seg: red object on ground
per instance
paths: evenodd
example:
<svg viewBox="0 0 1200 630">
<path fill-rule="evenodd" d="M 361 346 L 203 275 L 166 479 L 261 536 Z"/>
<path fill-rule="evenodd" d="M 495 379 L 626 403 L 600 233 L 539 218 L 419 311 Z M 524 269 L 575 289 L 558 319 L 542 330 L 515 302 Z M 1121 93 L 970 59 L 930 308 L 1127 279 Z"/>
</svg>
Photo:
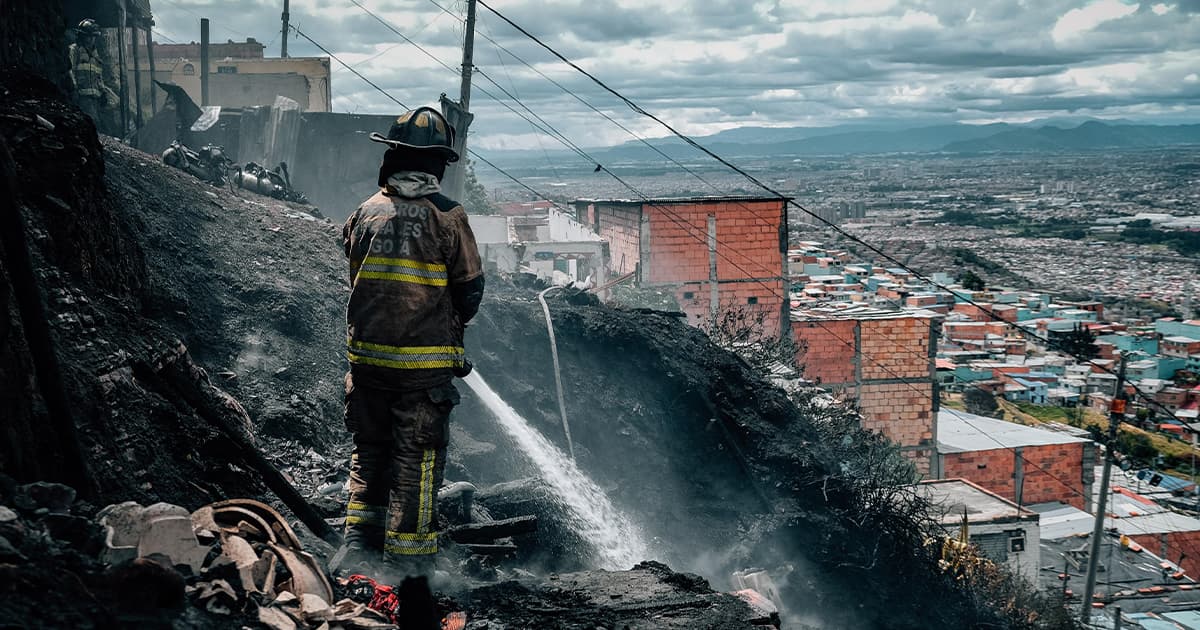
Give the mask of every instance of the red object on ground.
<svg viewBox="0 0 1200 630">
<path fill-rule="evenodd" d="M 399 610 L 400 600 L 393 587 L 379 583 L 375 580 L 360 574 L 350 575 L 346 582 L 347 588 L 365 594 L 367 588 L 371 589 L 371 594 L 366 606 L 385 615 L 393 623 L 397 623 L 397 614 Z"/>
<path fill-rule="evenodd" d="M 393 623 L 399 623 L 398 617 L 401 601 L 394 587 L 380 583 L 369 577 L 360 574 L 356 574 L 348 577 L 344 584 L 348 589 L 365 599 L 369 588 L 370 596 L 367 606 L 371 609 L 384 614 Z M 467 618 L 465 612 L 452 612 L 441 620 L 441 630 L 462 630 L 466 627 Z"/>
</svg>

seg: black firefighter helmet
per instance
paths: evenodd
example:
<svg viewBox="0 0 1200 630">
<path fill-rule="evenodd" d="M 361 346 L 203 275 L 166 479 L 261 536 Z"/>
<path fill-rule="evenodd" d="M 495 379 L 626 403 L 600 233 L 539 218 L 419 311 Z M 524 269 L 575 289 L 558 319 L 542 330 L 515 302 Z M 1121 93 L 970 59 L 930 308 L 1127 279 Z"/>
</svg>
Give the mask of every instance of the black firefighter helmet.
<svg viewBox="0 0 1200 630">
<path fill-rule="evenodd" d="M 100 28 L 97 22 L 93 19 L 89 18 L 85 18 L 78 23 L 76 30 L 81 36 L 95 36 L 100 34 Z"/>
<path fill-rule="evenodd" d="M 369 137 L 373 141 L 386 144 L 393 148 L 403 148 L 436 153 L 449 162 L 459 161 L 459 155 L 452 147 L 455 136 L 455 130 L 437 110 L 429 107 L 421 107 L 401 115 L 391 126 L 386 138 L 377 132 L 371 133 Z"/>
</svg>

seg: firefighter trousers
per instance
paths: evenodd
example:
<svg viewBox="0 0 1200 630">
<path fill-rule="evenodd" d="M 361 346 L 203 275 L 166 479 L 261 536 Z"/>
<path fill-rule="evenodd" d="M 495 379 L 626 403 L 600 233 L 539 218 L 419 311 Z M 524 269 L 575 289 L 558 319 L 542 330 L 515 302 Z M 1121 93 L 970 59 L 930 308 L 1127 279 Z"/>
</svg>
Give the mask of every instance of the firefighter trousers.
<svg viewBox="0 0 1200 630">
<path fill-rule="evenodd" d="M 437 492 L 442 484 L 448 440 L 448 422 L 451 411 L 461 398 L 451 383 L 428 389 L 411 391 L 394 391 L 358 385 L 347 374 L 345 422 L 353 437 L 346 525 L 346 541 L 369 553 L 382 552 L 384 560 L 396 566 L 406 568 L 411 575 L 430 574 L 437 549 Z"/>
</svg>

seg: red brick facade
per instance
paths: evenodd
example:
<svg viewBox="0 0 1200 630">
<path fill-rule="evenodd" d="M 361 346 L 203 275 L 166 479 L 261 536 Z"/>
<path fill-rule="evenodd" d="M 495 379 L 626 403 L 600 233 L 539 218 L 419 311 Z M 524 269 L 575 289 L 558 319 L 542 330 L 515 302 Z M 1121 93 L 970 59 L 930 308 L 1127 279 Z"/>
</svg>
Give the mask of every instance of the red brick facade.
<svg viewBox="0 0 1200 630">
<path fill-rule="evenodd" d="M 672 287 L 679 305 L 693 325 L 708 325 L 713 322 L 712 293 L 714 277 L 717 290 L 717 321 L 732 311 L 767 336 L 776 338 L 788 331 L 780 324 L 786 314 L 786 204 L 780 199 L 751 199 L 697 198 L 649 201 L 575 201 L 577 220 L 591 227 L 610 244 L 611 268 L 620 275 L 638 271 L 638 282 L 644 286 Z M 710 230 L 715 232 L 715 252 L 709 248 Z"/>
<path fill-rule="evenodd" d="M 1178 563 L 1188 576 L 1200 575 L 1200 531 L 1159 533 L 1143 534 L 1128 533 L 1129 537 L 1150 552 L 1172 562 Z M 1181 555 L 1185 556 L 1180 564 Z"/>
<path fill-rule="evenodd" d="M 799 347 L 797 359 L 805 377 L 833 391 L 842 392 L 857 399 L 865 428 L 881 433 L 897 444 L 912 458 L 923 475 L 934 477 L 940 476 L 935 468 L 937 395 L 935 388 L 933 348 L 933 322 L 931 318 L 898 313 L 891 317 L 852 319 L 798 319 L 792 322 L 792 333 Z"/>
<path fill-rule="evenodd" d="M 1085 458 L 1085 449 L 1093 448 L 1090 442 L 1067 443 L 941 454 L 943 475 L 948 478 L 959 477 L 968 479 L 990 491 L 1014 502 L 1018 501 L 1017 492 L 1018 477 L 1016 473 L 1018 461 L 1022 464 L 1021 493 L 1019 504 L 1026 505 L 1057 501 L 1085 510 L 1089 509 L 1085 491 L 1084 476 L 1085 463 L 1090 464 L 1092 458 Z M 1086 471 L 1090 475 L 1092 471 L 1089 464 Z"/>
</svg>

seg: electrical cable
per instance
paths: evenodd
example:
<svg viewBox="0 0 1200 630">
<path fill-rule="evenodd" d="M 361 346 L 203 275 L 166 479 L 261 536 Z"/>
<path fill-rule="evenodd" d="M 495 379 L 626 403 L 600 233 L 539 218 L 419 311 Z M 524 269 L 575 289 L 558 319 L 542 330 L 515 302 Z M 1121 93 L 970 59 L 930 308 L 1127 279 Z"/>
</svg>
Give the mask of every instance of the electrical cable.
<svg viewBox="0 0 1200 630">
<path fill-rule="evenodd" d="M 865 247 L 886 260 L 908 271 L 921 280 L 944 291 L 954 294 L 965 302 L 979 308 L 994 320 L 1000 322 L 1049 345 L 1051 341 L 1033 333 L 1004 319 L 970 299 L 957 294 L 906 265 L 880 249 L 853 235 L 767 185 L 751 174 L 712 151 L 631 100 L 559 52 L 491 6 L 484 0 L 477 0 L 479 4 L 563 62 L 620 100 L 635 112 L 649 118 L 689 145 L 729 168 L 760 188 L 798 209 L 845 237 Z M 1135 394 L 1153 406 L 1166 409 L 1135 385 L 1130 384 Z M 1104 366 L 1096 366 L 1104 372 L 1115 375 L 1111 368 Z M 1069 353 L 1075 358 L 1082 361 L 1079 356 Z"/>
<path fill-rule="evenodd" d="M 691 226 L 664 206 L 655 203 L 635 188 L 630 185 L 617 175 L 601 165 L 597 163 L 597 167 L 601 170 L 603 170 L 619 182 L 639 196 L 644 202 L 649 204 L 653 207 L 656 207 L 663 211 L 670 218 L 684 229 L 687 234 L 694 237 L 690 230 Z M 1077 495 L 1084 496 L 1082 492 L 1076 490 L 1067 482 L 1063 480 L 1041 466 L 1024 457 L 1023 455 L 1018 455 L 1024 462 L 1041 471 L 1049 477 L 1053 479 Z M 542 198 L 549 198 L 544 195 L 541 195 L 524 183 L 500 169 L 489 161 L 476 154 L 471 153 L 485 163 L 508 177 L 519 185 Z M 984 435 L 998 444 L 998 445 L 1007 450 L 1016 450 L 1012 447 L 1008 447 L 992 436 L 982 431 L 977 427 L 973 425 L 968 421 L 963 418 L 960 418 L 963 422 L 977 431 L 982 435 Z M 761 186 L 765 189 L 777 195 L 787 203 L 790 203 L 799 207 L 806 212 L 811 213 L 797 204 L 795 204 L 790 199 L 771 190 L 759 182 L 751 176 L 745 175 L 753 181 Z M 574 149 L 584 157 L 594 162 L 586 152 L 576 146 L 564 137 L 564 144 L 570 148 Z M 915 388 L 911 382 L 908 382 L 912 379 L 905 379 L 901 378 L 900 380 L 903 384 L 919 394 L 926 397 L 930 397 L 930 394 L 927 393 Z M 836 338 L 848 345 L 852 345 L 850 342 L 842 338 L 818 321 L 813 322 L 824 329 Z M 732 265 L 748 275 L 749 276 L 753 276 L 746 271 L 746 270 L 738 265 L 722 253 L 718 252 L 718 255 L 725 259 L 727 263 Z M 871 360 L 877 364 L 882 369 L 895 377 L 895 372 L 883 365 L 879 363 L 872 358 L 868 357 Z M 774 292 L 774 288 L 766 284 L 759 279 L 753 279 L 753 281 L 757 282 L 765 287 L 770 291 Z M 916 272 L 908 268 L 903 264 L 893 260 L 894 263 L 901 267 L 909 270 L 919 277 L 923 277 Z M 420 50 L 426 54 L 432 57 L 436 60 L 436 58 L 414 42 L 409 41 Z M 835 228 L 836 230 L 841 231 L 837 226 L 830 223 L 813 214 L 813 216 Z M 350 1 L 369 13 L 371 12 L 358 3 L 357 0 L 352 0 Z M 367 82 L 372 84 L 375 88 L 386 95 L 387 93 L 376 85 L 375 85 L 367 79 Z M 775 296 L 783 299 L 787 299 L 786 297 L 778 293 L 774 293 Z M 479 4 L 484 4 L 484 6 L 495 13 L 496 12 L 485 4 L 481 0 Z M 391 29 L 392 27 L 385 22 L 384 22 L 377 16 L 373 16 L 375 17 L 386 25 Z M 499 101 L 495 96 L 485 91 L 484 93 Z M 333 55 L 323 48 L 318 45 L 324 51 L 328 54 Z M 301 34 L 307 39 L 312 42 L 311 38 Z M 397 32 L 402 38 L 409 39 Z M 443 63 L 442 64 L 443 66 L 453 70 Z M 674 133 L 679 133 L 672 129 L 670 130 Z M 339 63 L 346 64 L 339 59 Z M 779 276 L 779 280 L 783 280 L 782 276 Z M 365 80 L 365 77 L 358 75 Z M 556 137 L 553 135 L 548 133 L 552 137 Z M 864 242 L 863 244 L 871 247 Z M 736 170 L 739 170 L 735 167 L 732 167 Z M 317 42 L 313 42 L 315 46 Z M 934 283 L 937 286 L 941 286 Z M 507 18 L 505 18 L 507 22 Z M 532 121 L 528 121 L 532 123 Z"/>
</svg>

